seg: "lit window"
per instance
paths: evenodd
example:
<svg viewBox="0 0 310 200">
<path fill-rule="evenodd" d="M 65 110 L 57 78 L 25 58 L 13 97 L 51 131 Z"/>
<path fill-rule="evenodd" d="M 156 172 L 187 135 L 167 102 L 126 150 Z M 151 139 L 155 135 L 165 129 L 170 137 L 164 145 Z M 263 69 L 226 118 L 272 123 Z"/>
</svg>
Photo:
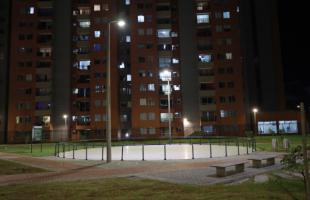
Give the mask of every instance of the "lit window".
<svg viewBox="0 0 310 200">
<path fill-rule="evenodd" d="M 79 21 L 79 26 L 82 28 L 89 28 L 91 23 L 90 24 L 90 20 L 83 20 Z"/>
<path fill-rule="evenodd" d="M 29 14 L 33 15 L 35 12 L 35 8 L 32 6 L 28 8 L 28 14 Z"/>
<path fill-rule="evenodd" d="M 223 18 L 226 19 L 230 19 L 230 12 L 229 11 L 225 11 L 224 13 L 223 11 Z"/>
<path fill-rule="evenodd" d="M 177 58 L 173 58 L 172 61 L 173 64 L 178 64 L 179 63 L 179 59 Z"/>
<path fill-rule="evenodd" d="M 94 36 L 95 38 L 99 38 L 101 35 L 101 31 L 94 31 Z"/>
<path fill-rule="evenodd" d="M 165 38 L 170 37 L 170 35 L 171 29 L 158 29 L 157 32 L 158 38 Z"/>
<path fill-rule="evenodd" d="M 130 5 L 130 0 L 125 0 L 125 5 Z"/>
<path fill-rule="evenodd" d="M 240 8 L 241 7 L 237 6 L 236 11 L 237 12 L 239 13 L 240 12 Z"/>
<path fill-rule="evenodd" d="M 203 23 L 209 23 L 210 21 L 209 14 L 207 13 L 200 13 L 202 14 L 197 14 L 197 22 L 198 24 Z"/>
<path fill-rule="evenodd" d="M 171 32 L 171 37 L 178 37 L 178 33 L 176 32 Z"/>
<path fill-rule="evenodd" d="M 257 125 L 258 126 L 258 130 L 259 134 L 272 134 L 277 133 L 277 122 L 275 121 L 259 121 Z"/>
<path fill-rule="evenodd" d="M 296 120 L 292 120 L 294 121 L 279 121 L 279 133 L 298 133 L 298 124 Z"/>
<path fill-rule="evenodd" d="M 82 60 L 84 61 L 79 61 L 79 69 L 82 70 L 88 70 L 91 63 L 91 61 L 89 60 Z"/>
<path fill-rule="evenodd" d="M 225 56 L 226 60 L 232 60 L 232 53 L 225 53 Z"/>
<path fill-rule="evenodd" d="M 125 67 L 125 63 L 123 61 L 119 66 L 120 69 L 124 69 Z"/>
<path fill-rule="evenodd" d="M 131 36 L 127 35 L 126 38 L 126 42 L 129 43 L 131 42 Z"/>
<path fill-rule="evenodd" d="M 175 91 L 180 91 L 181 88 L 180 85 L 173 85 L 174 92 Z"/>
<path fill-rule="evenodd" d="M 145 19 L 144 15 L 138 15 L 138 17 L 137 18 L 139 23 L 141 23 L 145 21 Z"/>
<path fill-rule="evenodd" d="M 212 60 L 212 56 L 208 54 L 199 54 L 199 61 L 205 63 L 210 63 Z"/>
<path fill-rule="evenodd" d="M 161 122 L 168 122 L 170 117 L 171 120 L 172 118 L 172 113 L 160 113 L 160 118 Z"/>
<path fill-rule="evenodd" d="M 95 4 L 94 7 L 94 11 L 100 11 L 101 9 L 101 8 L 100 4 Z"/>
<path fill-rule="evenodd" d="M 132 77 L 129 73 L 127 76 L 127 80 L 129 83 L 132 79 Z"/>
<path fill-rule="evenodd" d="M 155 91 L 155 84 L 148 84 L 148 91 Z"/>
</svg>

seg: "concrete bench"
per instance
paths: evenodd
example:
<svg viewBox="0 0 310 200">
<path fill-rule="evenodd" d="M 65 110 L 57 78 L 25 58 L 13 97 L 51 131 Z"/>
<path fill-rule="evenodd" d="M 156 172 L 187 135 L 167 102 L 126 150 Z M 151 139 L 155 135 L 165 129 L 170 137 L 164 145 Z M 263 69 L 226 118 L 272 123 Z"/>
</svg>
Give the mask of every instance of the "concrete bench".
<svg viewBox="0 0 310 200">
<path fill-rule="evenodd" d="M 224 177 L 228 175 L 229 174 L 241 173 L 244 172 L 244 168 L 246 161 L 240 161 L 236 162 L 233 162 L 220 164 L 211 166 L 216 168 L 216 176 L 219 177 Z M 225 169 L 229 167 L 235 167 L 235 170 L 233 171 L 228 171 Z M 229 172 L 231 173 L 228 173 Z"/>
<path fill-rule="evenodd" d="M 266 166 L 271 166 L 275 164 L 275 160 L 276 156 L 254 156 L 254 157 L 247 159 L 252 161 L 252 167 L 256 168 L 260 168 Z M 266 163 L 264 166 L 263 163 L 264 159 L 266 162 Z"/>
</svg>

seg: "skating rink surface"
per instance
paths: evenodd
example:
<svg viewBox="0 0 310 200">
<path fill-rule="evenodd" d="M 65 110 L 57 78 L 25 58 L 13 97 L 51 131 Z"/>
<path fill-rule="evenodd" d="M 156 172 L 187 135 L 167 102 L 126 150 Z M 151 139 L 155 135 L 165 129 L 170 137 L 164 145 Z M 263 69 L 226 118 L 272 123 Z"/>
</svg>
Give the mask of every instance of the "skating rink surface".
<svg viewBox="0 0 310 200">
<path fill-rule="evenodd" d="M 230 146 L 210 144 L 193 144 L 195 145 L 187 144 L 169 144 L 165 145 L 152 145 L 124 146 L 118 146 L 112 147 L 112 160 L 165 160 L 179 160 L 183 159 L 220 157 L 231 156 L 247 154 L 252 152 L 252 148 L 245 146 Z M 90 148 L 89 146 L 87 149 L 83 149 L 66 151 L 64 156 L 63 152 L 59 152 L 59 157 L 62 158 L 86 160 L 106 160 L 106 148 L 98 147 Z"/>
</svg>

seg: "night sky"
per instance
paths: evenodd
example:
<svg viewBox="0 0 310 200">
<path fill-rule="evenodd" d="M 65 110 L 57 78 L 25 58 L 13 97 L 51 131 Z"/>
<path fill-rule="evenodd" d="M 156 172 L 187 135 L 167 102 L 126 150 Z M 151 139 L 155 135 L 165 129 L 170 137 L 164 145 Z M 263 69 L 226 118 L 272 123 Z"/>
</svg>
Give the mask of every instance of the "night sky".
<svg viewBox="0 0 310 200">
<path fill-rule="evenodd" d="M 307 6 L 299 1 L 287 0 L 279 0 L 279 12 L 280 28 L 282 51 L 283 62 L 284 68 L 284 74 L 286 91 L 287 97 L 288 95 L 289 104 L 293 107 L 301 100 L 305 101 L 310 106 L 310 73 L 310 69 L 309 65 L 310 61 L 309 48 L 307 48 L 308 39 L 310 34 L 308 29 L 310 28 L 308 20 L 309 18 L 308 13 Z"/>
</svg>

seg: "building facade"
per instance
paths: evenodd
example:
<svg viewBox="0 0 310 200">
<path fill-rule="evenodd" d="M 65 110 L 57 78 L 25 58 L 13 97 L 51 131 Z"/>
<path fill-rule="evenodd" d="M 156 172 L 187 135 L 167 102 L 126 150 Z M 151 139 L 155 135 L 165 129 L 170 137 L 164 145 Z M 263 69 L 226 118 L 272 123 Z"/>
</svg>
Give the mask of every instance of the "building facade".
<svg viewBox="0 0 310 200">
<path fill-rule="evenodd" d="M 268 9 L 264 6 L 267 1 L 251 0 L 193 0 L 189 1 L 175 0 L 75 0 L 71 1 L 49 0 L 39 0 L 19 1 L 12 1 L 10 52 L 9 66 L 0 68 L 10 72 L 9 80 L 3 81 L 9 84 L 9 97 L 1 96 L 3 101 L 8 101 L 8 114 L 1 110 L 1 114 L 7 117 L 6 128 L 7 142 L 17 142 L 30 140 L 33 126 L 42 127 L 42 139 L 58 141 L 62 140 L 105 139 L 107 117 L 106 113 L 107 73 L 107 54 L 110 49 L 111 73 L 111 83 L 112 137 L 116 139 L 129 138 L 144 138 L 176 136 L 186 136 L 198 131 L 213 135 L 244 135 L 245 130 L 253 129 L 252 108 L 257 106 L 263 111 L 277 111 L 284 110 L 284 96 L 276 12 L 276 1 L 268 1 Z M 119 28 L 115 22 L 120 19 L 126 19 L 125 28 Z M 112 25 L 109 39 L 108 24 Z M 108 39 L 111 45 L 109 50 Z"/>
<path fill-rule="evenodd" d="M 6 140 L 6 134 L 5 134 L 7 127 L 7 106 L 8 100 L 7 95 L 8 89 L 7 91 L 8 83 L 8 69 L 9 61 L 8 63 L 9 51 L 9 36 L 10 12 L 10 2 L 9 0 L 5 0 L 0 2 L 0 143 L 4 143 Z"/>
</svg>

